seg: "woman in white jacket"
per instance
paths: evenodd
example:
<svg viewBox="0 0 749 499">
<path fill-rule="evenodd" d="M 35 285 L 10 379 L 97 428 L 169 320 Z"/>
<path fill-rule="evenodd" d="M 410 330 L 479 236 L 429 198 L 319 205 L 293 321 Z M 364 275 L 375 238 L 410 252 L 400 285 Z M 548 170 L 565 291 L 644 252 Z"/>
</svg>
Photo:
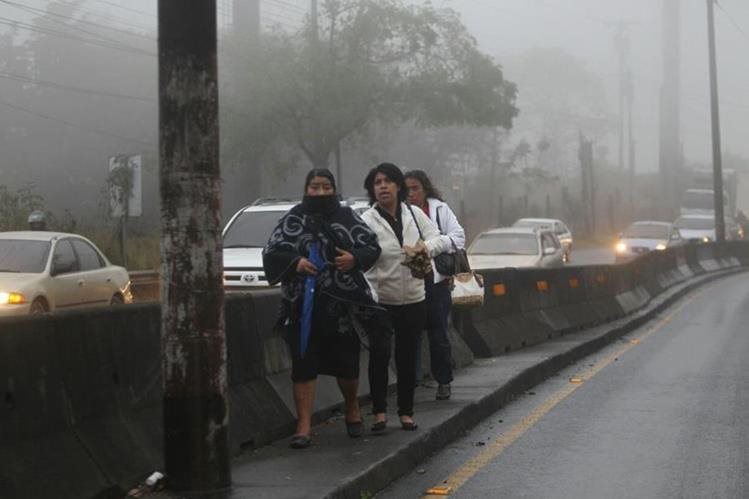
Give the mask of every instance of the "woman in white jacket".
<svg viewBox="0 0 749 499">
<path fill-rule="evenodd" d="M 374 206 L 362 214 L 363 221 L 376 233 L 382 251 L 378 260 L 365 274 L 378 297 L 379 303 L 387 309 L 391 323 L 389 329 L 395 336 L 395 356 L 397 376 L 397 391 L 398 413 L 402 429 L 415 430 L 417 426 L 413 419 L 413 403 L 416 378 L 417 337 L 424 328 L 426 315 L 424 279 L 414 277 L 409 268 L 403 265 L 406 249 L 420 248 L 430 258 L 444 251 L 443 242 L 436 227 L 422 211 L 406 204 L 407 191 L 403 174 L 396 165 L 384 163 L 370 170 L 364 185 Z M 390 353 L 390 334 L 372 331 L 370 337 L 369 382 L 375 419 L 372 428 L 373 433 L 385 432 L 386 426 L 386 402 Z"/>
<path fill-rule="evenodd" d="M 426 277 L 426 294 L 427 316 L 426 329 L 428 334 L 431 375 L 438 384 L 436 400 L 448 400 L 451 395 L 451 383 L 453 379 L 451 347 L 448 335 L 448 319 L 452 303 L 450 285 L 450 276 L 443 276 L 434 269 L 434 274 Z M 439 192 L 433 185 L 427 174 L 421 170 L 414 170 L 406 173 L 405 178 L 409 193 L 409 201 L 412 205 L 421 209 L 437 226 L 447 253 L 451 253 L 465 247 L 465 232 L 451 208 L 443 201 Z"/>
</svg>

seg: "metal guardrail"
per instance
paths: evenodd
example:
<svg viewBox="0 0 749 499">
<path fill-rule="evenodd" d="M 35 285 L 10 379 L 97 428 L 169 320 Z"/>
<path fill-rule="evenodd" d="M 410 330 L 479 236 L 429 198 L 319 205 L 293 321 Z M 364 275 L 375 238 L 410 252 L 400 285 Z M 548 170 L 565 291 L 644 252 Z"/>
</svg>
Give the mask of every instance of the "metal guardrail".
<svg viewBox="0 0 749 499">
<path fill-rule="evenodd" d="M 156 271 L 133 271 L 129 273 L 131 284 L 131 290 L 133 297 L 135 303 L 142 303 L 160 301 L 160 274 Z"/>
</svg>

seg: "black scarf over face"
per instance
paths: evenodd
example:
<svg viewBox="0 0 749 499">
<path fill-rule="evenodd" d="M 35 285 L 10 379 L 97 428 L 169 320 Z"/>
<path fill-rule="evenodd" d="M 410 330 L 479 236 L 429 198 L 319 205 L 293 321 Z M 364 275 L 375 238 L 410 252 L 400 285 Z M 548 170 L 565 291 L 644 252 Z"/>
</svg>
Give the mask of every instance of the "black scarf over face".
<svg viewBox="0 0 749 499">
<path fill-rule="evenodd" d="M 325 263 L 322 269 L 318 269 L 317 290 L 338 301 L 362 305 L 375 305 L 372 294 L 363 273 L 375 264 L 381 252 L 376 235 L 359 216 L 347 207 L 342 207 L 335 196 L 310 196 L 289 211 L 279 222 L 263 251 L 263 263 L 266 276 L 270 284 L 281 283 L 284 300 L 297 302 L 303 294 L 305 276 L 297 273 L 296 268 L 299 258 L 308 257 L 311 244 L 320 243 L 322 257 Z M 355 268 L 346 272 L 336 270 L 334 260 L 338 255 L 336 247 L 349 252 L 355 257 Z"/>
<path fill-rule="evenodd" d="M 336 195 L 320 195 L 316 196 L 304 195 L 301 205 L 301 209 L 308 215 L 324 217 L 331 217 L 340 207 L 340 203 Z"/>
</svg>

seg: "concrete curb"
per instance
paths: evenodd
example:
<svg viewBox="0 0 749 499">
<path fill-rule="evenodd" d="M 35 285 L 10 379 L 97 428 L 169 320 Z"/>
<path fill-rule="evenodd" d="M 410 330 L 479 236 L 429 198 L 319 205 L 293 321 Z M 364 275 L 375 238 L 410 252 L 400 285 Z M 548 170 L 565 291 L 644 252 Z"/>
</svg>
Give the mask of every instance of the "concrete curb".
<svg viewBox="0 0 749 499">
<path fill-rule="evenodd" d="M 566 351 L 552 356 L 521 372 L 490 394 L 465 406 L 452 416 L 426 431 L 418 438 L 409 442 L 386 457 L 373 463 L 355 476 L 338 483 L 335 488 L 323 497 L 333 499 L 360 499 L 364 490 L 371 493 L 381 490 L 395 480 L 408 473 L 420 462 L 462 436 L 468 431 L 519 395 L 571 364 L 601 349 L 626 334 L 644 325 L 694 289 L 723 277 L 749 271 L 745 268 L 735 268 L 694 278 L 671 289 L 654 298 L 646 308 L 624 318 L 598 327 L 602 332 L 593 338 L 574 345 Z M 574 332 L 565 338 L 574 338 Z"/>
</svg>

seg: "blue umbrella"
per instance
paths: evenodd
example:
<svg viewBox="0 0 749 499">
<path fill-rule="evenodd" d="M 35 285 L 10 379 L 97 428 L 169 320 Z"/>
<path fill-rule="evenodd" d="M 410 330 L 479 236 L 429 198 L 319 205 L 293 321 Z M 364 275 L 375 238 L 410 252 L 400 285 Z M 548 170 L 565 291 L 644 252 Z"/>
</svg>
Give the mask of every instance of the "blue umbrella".
<svg viewBox="0 0 749 499">
<path fill-rule="evenodd" d="M 305 276 L 303 303 L 300 332 L 300 357 L 303 358 L 307 349 L 311 332 L 314 298 L 317 276 Z M 310 247 L 308 259 L 319 271 L 322 271 L 324 264 L 320 250 L 319 243 L 313 243 Z"/>
</svg>

